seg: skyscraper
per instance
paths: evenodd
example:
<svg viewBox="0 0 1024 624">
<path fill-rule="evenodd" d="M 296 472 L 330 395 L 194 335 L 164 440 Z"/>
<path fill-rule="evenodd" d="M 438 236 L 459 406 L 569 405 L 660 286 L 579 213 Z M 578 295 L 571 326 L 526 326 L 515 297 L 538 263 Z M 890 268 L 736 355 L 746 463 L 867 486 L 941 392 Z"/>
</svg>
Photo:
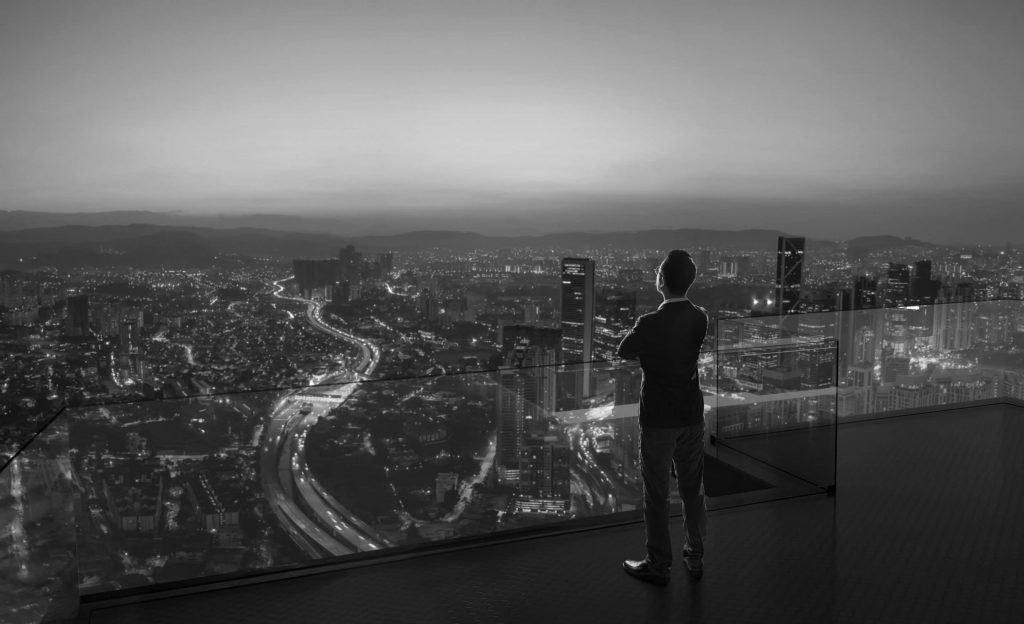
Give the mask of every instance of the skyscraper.
<svg viewBox="0 0 1024 624">
<path fill-rule="evenodd" d="M 497 375 L 497 444 L 495 465 L 503 481 L 516 482 L 519 478 L 519 464 L 524 436 L 535 434 L 555 407 L 555 370 L 556 352 L 539 344 L 527 343 L 518 345 L 505 355 L 505 367 Z"/>
<path fill-rule="evenodd" d="M 719 260 L 717 276 L 721 278 L 728 277 L 736 277 L 738 274 L 738 259 L 733 256 L 721 256 Z"/>
<path fill-rule="evenodd" d="M 119 326 L 119 352 L 123 354 L 137 353 L 139 345 L 139 328 L 137 318 L 126 317 L 121 319 Z"/>
<path fill-rule="evenodd" d="M 562 515 L 570 510 L 571 478 L 570 472 L 571 452 L 569 445 L 553 436 L 527 438 L 520 447 L 519 466 L 519 495 L 517 501 L 517 512 L 536 512 Z"/>
<path fill-rule="evenodd" d="M 293 273 L 301 294 L 305 297 L 311 297 L 314 290 L 332 287 L 339 281 L 342 266 L 339 260 L 331 259 L 294 259 L 293 264 Z"/>
<path fill-rule="evenodd" d="M 437 297 L 428 289 L 424 289 L 420 294 L 418 303 L 419 307 L 419 313 L 421 318 L 429 322 L 437 321 L 441 308 L 441 303 Z"/>
<path fill-rule="evenodd" d="M 860 363 L 873 362 L 876 357 L 876 341 L 874 329 L 868 326 L 861 326 L 856 329 L 854 333 L 854 342 L 851 357 L 854 364 Z"/>
<path fill-rule="evenodd" d="M 853 309 L 857 310 L 874 308 L 877 304 L 877 291 L 878 287 L 877 280 L 869 276 L 859 276 L 855 279 L 853 291 Z"/>
<path fill-rule="evenodd" d="M 929 260 L 922 260 L 915 262 L 915 277 L 922 280 L 930 280 L 932 271 L 932 262 Z"/>
<path fill-rule="evenodd" d="M 936 351 L 943 353 L 968 349 L 973 346 L 974 340 L 975 319 L 977 308 L 976 303 L 964 301 L 955 301 L 937 304 L 934 308 L 935 313 L 933 319 L 933 345 Z"/>
<path fill-rule="evenodd" d="M 339 270 L 339 279 L 350 281 L 354 281 L 360 279 L 360 266 L 362 262 L 362 254 L 356 251 L 354 246 L 350 244 L 340 249 L 338 254 Z"/>
<path fill-rule="evenodd" d="M 911 311 L 904 307 L 897 307 L 884 309 L 882 316 L 884 320 L 884 345 L 896 355 L 903 356 L 909 353 L 913 342 L 913 336 L 910 331 L 910 315 Z"/>
<path fill-rule="evenodd" d="M 90 321 L 89 312 L 89 299 L 88 295 L 84 294 L 67 298 L 67 328 L 70 335 L 83 336 L 88 334 Z"/>
<path fill-rule="evenodd" d="M 914 274 L 911 280 L 909 296 L 911 303 L 918 304 L 931 304 L 935 302 L 941 282 L 938 280 L 932 280 L 932 262 L 929 260 L 921 260 L 914 263 Z"/>
<path fill-rule="evenodd" d="M 618 345 L 634 324 L 636 316 L 636 292 L 603 292 L 596 305 L 594 344 L 594 358 L 602 360 L 615 360 Z"/>
<path fill-rule="evenodd" d="M 588 258 L 563 258 L 561 265 L 561 317 L 563 361 L 568 363 L 579 362 L 590 362 L 593 357 L 595 291 L 595 262 Z M 580 369 L 580 373 L 574 394 L 578 400 L 588 395 L 590 388 L 590 367 L 585 363 Z"/>
<path fill-rule="evenodd" d="M 885 307 L 899 307 L 908 305 L 910 297 L 910 269 L 909 265 L 890 262 L 887 275 L 887 280 L 885 292 Z"/>
<path fill-rule="evenodd" d="M 778 313 L 784 315 L 794 312 L 799 301 L 802 284 L 802 274 L 804 258 L 805 242 L 805 237 L 791 237 L 779 236 L 778 241 L 776 289 L 775 306 Z"/>
<path fill-rule="evenodd" d="M 113 350 L 108 343 L 104 343 L 96 349 L 96 361 L 97 375 L 100 380 L 108 381 L 112 380 L 113 372 Z"/>
</svg>

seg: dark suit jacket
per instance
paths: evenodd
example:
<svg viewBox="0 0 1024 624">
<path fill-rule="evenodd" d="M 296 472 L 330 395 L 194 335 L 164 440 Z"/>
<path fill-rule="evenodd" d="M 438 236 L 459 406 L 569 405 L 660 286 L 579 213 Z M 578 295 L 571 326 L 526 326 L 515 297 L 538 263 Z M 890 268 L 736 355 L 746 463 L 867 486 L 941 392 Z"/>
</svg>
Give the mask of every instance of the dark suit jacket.
<svg viewBox="0 0 1024 624">
<path fill-rule="evenodd" d="M 640 425 L 651 427 L 677 427 L 702 423 L 704 404 L 699 384 L 697 365 L 699 355 L 708 327 L 708 317 L 705 310 L 687 300 L 662 303 L 658 310 L 639 317 L 634 327 L 622 341 L 618 348 L 618 356 L 627 359 L 639 359 L 643 373 L 639 407 Z"/>
</svg>

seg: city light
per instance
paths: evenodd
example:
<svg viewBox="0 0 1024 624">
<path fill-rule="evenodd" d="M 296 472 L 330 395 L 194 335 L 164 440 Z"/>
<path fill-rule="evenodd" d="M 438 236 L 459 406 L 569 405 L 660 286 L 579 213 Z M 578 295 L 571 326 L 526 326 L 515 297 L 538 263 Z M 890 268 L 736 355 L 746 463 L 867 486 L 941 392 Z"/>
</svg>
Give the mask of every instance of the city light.
<svg viewBox="0 0 1024 624">
<path fill-rule="evenodd" d="M 72 461 L 89 505 L 81 538 L 84 549 L 147 543 L 128 561 L 113 557 L 108 580 L 127 573 L 153 576 L 179 556 L 202 559 L 207 545 L 180 555 L 147 538 L 196 530 L 218 543 L 233 544 L 265 568 L 275 565 L 269 534 L 309 560 L 401 546 L 417 531 L 419 539 L 445 539 L 640 507 L 639 471 L 625 423 L 637 418 L 641 371 L 615 358 L 615 348 L 641 314 L 658 308 L 660 297 L 650 285 L 649 251 L 606 248 L 573 251 L 572 275 L 562 279 L 567 250 L 553 246 L 542 249 L 412 250 L 391 258 L 345 249 L 350 265 L 329 258 L 295 266 L 290 259 L 255 259 L 182 272 L 107 267 L 5 277 L 2 293 L 9 344 L 23 346 L 20 367 L 4 364 L 3 389 L 30 400 L 17 405 L 29 424 L 43 395 L 59 401 L 70 390 L 102 405 L 78 412 L 101 436 L 91 436 L 97 452 L 74 452 Z M 910 298 L 933 292 L 926 263 L 880 267 L 882 283 L 841 251 L 798 254 L 807 267 L 793 314 L 785 320 L 764 314 L 775 305 L 776 256 L 771 239 L 760 249 L 696 252 L 701 275 L 690 296 L 709 307 L 717 350 L 698 359 L 706 418 L 718 418 L 717 408 L 752 410 L 749 418 L 721 426 L 720 433 L 762 431 L 773 424 L 764 414 L 787 414 L 789 426 L 820 426 L 854 415 L 990 397 L 1001 388 L 1024 388 L 1024 366 L 993 366 L 985 357 L 1020 358 L 1018 303 L 965 301 L 967 295 L 1021 282 L 995 270 L 1001 262 L 1021 264 L 1017 254 L 945 255 L 963 265 L 957 274 L 936 279 L 953 302 Z M 606 360 L 590 366 L 586 387 L 559 360 L 568 327 L 576 350 L 590 331 L 592 353 Z M 878 293 L 902 307 L 836 309 L 840 302 Z M 793 359 L 763 355 L 780 343 L 800 346 Z M 563 296 L 579 298 L 571 320 L 562 312 Z M 959 282 L 970 273 L 1000 275 L 990 281 Z M 889 272 L 900 275 L 911 269 L 895 296 Z M 840 340 L 840 362 L 834 349 L 815 346 L 830 338 Z M 594 284 L 589 285 L 587 265 L 578 258 L 593 259 Z M 266 505 L 263 516 L 247 507 L 254 499 Z M 349 286 L 334 288 L 344 272 Z"/>
</svg>

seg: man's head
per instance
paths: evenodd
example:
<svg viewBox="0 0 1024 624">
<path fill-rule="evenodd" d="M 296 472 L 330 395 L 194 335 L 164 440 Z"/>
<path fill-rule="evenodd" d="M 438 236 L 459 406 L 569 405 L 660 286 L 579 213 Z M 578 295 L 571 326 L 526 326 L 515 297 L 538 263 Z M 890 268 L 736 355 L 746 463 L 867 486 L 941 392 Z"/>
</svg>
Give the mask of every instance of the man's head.
<svg viewBox="0 0 1024 624">
<path fill-rule="evenodd" d="M 667 298 L 684 297 L 696 278 L 696 266 L 688 252 L 681 250 L 672 250 L 662 262 L 658 270 L 656 284 L 657 290 Z"/>
</svg>

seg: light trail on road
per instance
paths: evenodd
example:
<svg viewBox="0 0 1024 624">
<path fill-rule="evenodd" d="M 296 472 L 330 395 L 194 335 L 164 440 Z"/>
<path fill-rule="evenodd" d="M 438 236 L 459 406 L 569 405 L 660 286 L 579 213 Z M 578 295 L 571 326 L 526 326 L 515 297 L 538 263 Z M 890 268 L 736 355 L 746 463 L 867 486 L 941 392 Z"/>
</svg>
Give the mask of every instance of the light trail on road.
<svg viewBox="0 0 1024 624">
<path fill-rule="evenodd" d="M 299 546 L 310 555 L 315 557 L 322 552 L 337 556 L 361 550 L 374 550 L 391 544 L 340 504 L 314 477 L 306 461 L 304 443 L 307 431 L 318 421 L 318 412 L 301 415 L 299 406 L 305 399 L 302 391 L 296 390 L 283 397 L 273 409 L 268 427 L 262 470 L 265 491 L 274 493 L 268 499 L 283 525 Z M 330 326 L 322 320 L 323 303 L 284 295 L 283 279 L 274 282 L 274 297 L 305 303 L 307 319 L 314 328 L 331 336 L 358 345 L 362 357 L 355 370 L 329 378 L 344 384 L 339 392 L 328 398 L 316 397 L 317 404 L 340 405 L 348 399 L 357 387 L 359 378 L 371 375 L 380 361 L 380 349 L 376 344 Z M 297 492 L 313 515 L 309 516 L 295 501 L 284 493 L 286 486 L 289 492 Z"/>
</svg>

